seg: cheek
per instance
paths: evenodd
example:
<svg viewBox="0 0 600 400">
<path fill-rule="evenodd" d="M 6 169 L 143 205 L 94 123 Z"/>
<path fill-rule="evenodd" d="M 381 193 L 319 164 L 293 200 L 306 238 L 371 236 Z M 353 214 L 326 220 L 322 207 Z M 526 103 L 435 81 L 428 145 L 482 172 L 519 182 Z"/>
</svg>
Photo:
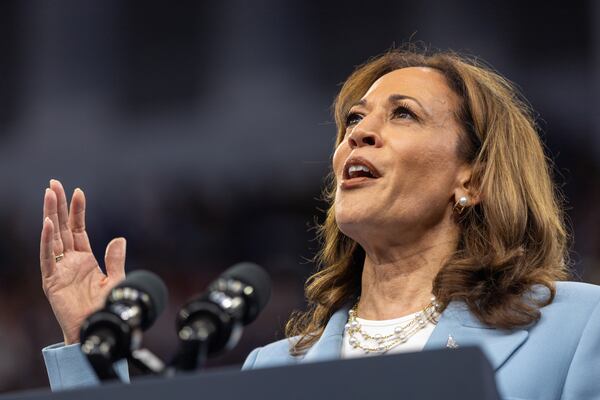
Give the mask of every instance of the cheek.
<svg viewBox="0 0 600 400">
<path fill-rule="evenodd" d="M 334 153 L 332 163 L 333 170 L 337 178 L 341 176 L 343 165 L 349 153 L 349 146 L 344 142 L 339 144 Z"/>
<path fill-rule="evenodd" d="M 406 195 L 415 195 L 418 193 L 424 196 L 439 196 L 448 197 L 452 192 L 456 178 L 457 162 L 455 151 L 453 147 L 445 143 L 438 146 L 432 146 L 429 142 L 426 146 L 414 145 L 397 152 L 396 155 L 396 180 L 398 183 L 397 190 Z M 431 198 L 430 201 L 435 200 Z"/>
</svg>

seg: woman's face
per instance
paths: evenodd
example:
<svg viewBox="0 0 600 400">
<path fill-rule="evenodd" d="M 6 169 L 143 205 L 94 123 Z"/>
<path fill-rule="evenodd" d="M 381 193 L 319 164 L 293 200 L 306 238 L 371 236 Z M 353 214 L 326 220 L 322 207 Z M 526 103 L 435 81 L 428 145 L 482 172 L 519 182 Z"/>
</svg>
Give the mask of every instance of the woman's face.
<svg viewBox="0 0 600 400">
<path fill-rule="evenodd" d="M 413 67 L 396 70 L 383 76 L 374 83 L 360 101 L 350 109 L 347 119 L 347 130 L 333 157 L 333 167 L 337 182 L 335 202 L 336 221 L 341 231 L 364 246 L 363 242 L 383 237 L 395 240 L 405 240 L 407 235 L 417 235 L 451 220 L 452 206 L 456 195 L 467 194 L 461 191 L 469 175 L 468 165 L 459 159 L 457 150 L 460 128 L 454 115 L 460 101 L 447 85 L 442 74 L 434 69 L 422 67 Z"/>
</svg>

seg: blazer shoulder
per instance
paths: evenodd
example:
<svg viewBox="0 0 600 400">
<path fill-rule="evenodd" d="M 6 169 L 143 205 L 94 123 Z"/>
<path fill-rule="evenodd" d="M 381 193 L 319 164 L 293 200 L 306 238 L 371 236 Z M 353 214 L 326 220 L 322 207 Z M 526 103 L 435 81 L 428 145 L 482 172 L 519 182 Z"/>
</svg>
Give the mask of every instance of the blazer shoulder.
<svg viewBox="0 0 600 400">
<path fill-rule="evenodd" d="M 555 283 L 556 291 L 553 301 L 548 305 L 540 309 L 542 315 L 542 319 L 550 323 L 550 320 L 563 321 L 570 321 L 572 329 L 580 325 L 582 329 L 590 317 L 600 305 L 600 286 L 580 282 L 563 281 Z"/>
<path fill-rule="evenodd" d="M 560 281 L 555 283 L 556 291 L 554 302 L 561 303 L 576 303 L 580 305 L 586 304 L 590 306 L 596 306 L 600 301 L 600 286 L 587 283 L 568 281 Z"/>
<path fill-rule="evenodd" d="M 290 353 L 290 348 L 293 342 L 298 338 L 286 338 L 255 349 L 249 354 L 242 368 L 244 370 L 295 364 L 303 357 L 299 356 L 292 356 Z"/>
</svg>

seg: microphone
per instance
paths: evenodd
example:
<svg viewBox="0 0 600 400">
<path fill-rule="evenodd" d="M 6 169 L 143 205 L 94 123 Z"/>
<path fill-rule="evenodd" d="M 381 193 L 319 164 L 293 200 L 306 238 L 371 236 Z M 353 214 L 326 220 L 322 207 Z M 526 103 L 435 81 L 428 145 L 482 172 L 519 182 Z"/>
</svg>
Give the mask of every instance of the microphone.
<svg viewBox="0 0 600 400">
<path fill-rule="evenodd" d="M 208 290 L 182 307 L 177 316 L 176 327 L 180 343 L 180 348 L 171 365 L 178 370 L 191 371 L 203 365 L 207 357 L 232 348 L 237 344 L 241 336 L 244 326 L 254 321 L 267 304 L 271 294 L 271 279 L 265 270 L 256 264 L 245 262 L 234 265 L 228 269 L 215 281 L 209 286 Z"/>
<path fill-rule="evenodd" d="M 119 359 L 130 358 L 133 352 L 139 351 L 142 337 L 142 332 L 150 327 L 164 310 L 167 304 L 168 292 L 164 282 L 156 275 L 148 271 L 138 270 L 129 274 L 125 280 L 112 289 L 107 298 L 104 308 L 92 314 L 84 321 L 80 333 L 81 350 L 87 357 L 98 376 L 100 380 L 118 379 L 112 364 Z"/>
</svg>

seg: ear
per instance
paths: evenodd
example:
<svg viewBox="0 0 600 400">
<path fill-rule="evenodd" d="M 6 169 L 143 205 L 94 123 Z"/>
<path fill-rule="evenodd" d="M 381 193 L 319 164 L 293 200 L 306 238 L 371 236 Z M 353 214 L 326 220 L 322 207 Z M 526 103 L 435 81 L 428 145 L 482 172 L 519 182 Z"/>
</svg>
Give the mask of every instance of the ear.
<svg viewBox="0 0 600 400">
<path fill-rule="evenodd" d="M 473 165 L 466 163 L 459 168 L 457 176 L 457 181 L 456 186 L 454 192 L 454 203 L 457 203 L 461 197 L 466 197 L 468 200 L 467 206 L 472 206 L 478 204 L 481 200 L 480 190 L 474 187 L 472 178 L 473 172 Z"/>
</svg>

